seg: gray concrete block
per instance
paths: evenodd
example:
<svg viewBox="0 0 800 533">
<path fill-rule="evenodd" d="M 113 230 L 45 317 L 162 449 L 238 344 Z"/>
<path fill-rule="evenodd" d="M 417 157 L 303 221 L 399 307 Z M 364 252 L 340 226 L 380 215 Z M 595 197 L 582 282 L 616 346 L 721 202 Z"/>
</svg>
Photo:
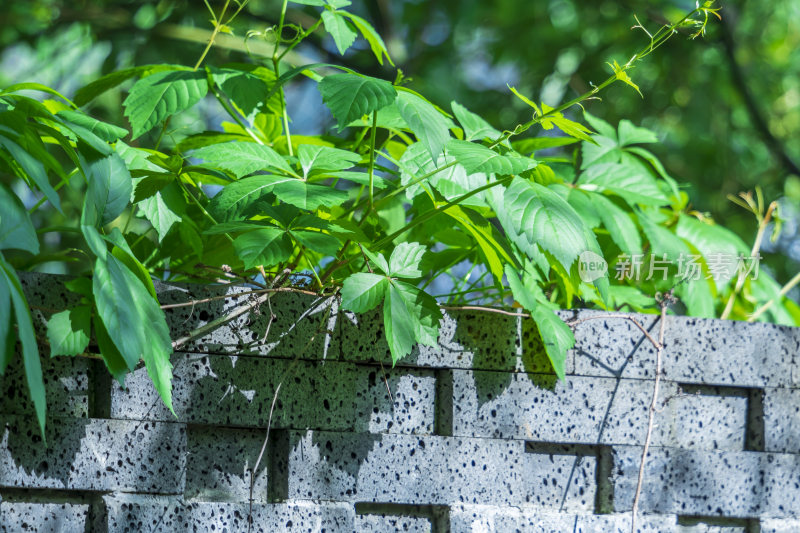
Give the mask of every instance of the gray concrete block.
<svg viewBox="0 0 800 533">
<path fill-rule="evenodd" d="M 577 533 L 630 533 L 630 514 L 594 515 L 547 511 L 543 512 L 539 509 L 522 507 L 505 507 L 470 505 L 456 505 L 450 509 L 450 533 L 509 533 L 513 532 L 562 533 L 566 532 Z M 636 532 L 641 533 L 676 533 L 676 517 L 672 515 L 645 515 L 638 518 Z"/>
<path fill-rule="evenodd" d="M 176 353 L 172 356 L 173 370 L 173 406 L 180 422 L 266 428 L 276 388 L 283 381 L 273 414 L 272 428 L 282 428 L 373 431 L 381 432 L 431 433 L 433 428 L 435 380 L 431 372 L 403 369 L 385 370 L 394 403 L 390 399 L 384 375 L 380 368 L 335 361 L 300 361 L 255 357 Z M 125 390 L 116 385 L 112 386 L 111 413 L 112 418 L 162 420 L 175 420 L 160 400 L 145 369 L 141 367 L 128 377 Z"/>
<path fill-rule="evenodd" d="M 760 521 L 760 533 L 795 533 L 800 530 L 800 520 L 765 518 Z"/>
<path fill-rule="evenodd" d="M 440 324 L 439 343 L 436 347 L 415 346 L 410 355 L 397 363 L 402 366 L 417 366 L 433 368 L 453 368 L 498 370 L 514 372 L 554 373 L 543 349 L 539 335 L 532 321 L 511 316 L 466 310 L 456 310 L 446 313 Z M 349 360 L 391 363 L 391 358 L 384 335 L 380 310 L 360 315 L 344 311 L 340 318 L 340 352 L 343 358 Z M 566 363 L 567 371 L 573 371 L 573 355 L 570 350 Z"/>
<path fill-rule="evenodd" d="M 173 497 L 115 494 L 104 497 L 109 532 L 132 532 L 147 531 L 153 533 L 172 533 L 180 531 L 190 531 L 198 533 L 210 533 L 247 531 L 250 507 L 247 503 L 193 502 L 189 503 Z M 317 504 L 309 502 L 275 504 L 253 504 L 253 532 L 268 533 L 279 531 L 318 533 L 324 531 L 334 533 L 353 532 L 354 511 L 350 504 Z"/>
<path fill-rule="evenodd" d="M 91 360 L 81 357 L 63 357 L 49 358 L 43 353 L 41 359 L 43 378 L 47 403 L 48 416 L 82 418 L 89 417 L 90 390 L 89 375 Z M 5 375 L 0 377 L 0 413 L 34 416 L 34 409 L 31 401 L 25 376 L 21 354 L 17 352 L 6 371 Z"/>
<path fill-rule="evenodd" d="M 301 351 L 301 357 L 308 359 L 336 359 L 338 343 L 332 343 L 331 331 L 336 327 L 338 303 L 330 298 L 320 299 L 308 294 L 288 293 L 274 293 L 271 299 L 271 311 L 275 315 L 266 340 L 267 327 L 270 321 L 270 306 L 266 303 L 256 306 L 225 323 L 182 345 L 182 349 L 199 353 L 214 353 L 268 355 L 275 357 L 293 358 Z M 173 339 L 178 339 L 216 320 L 256 301 L 259 295 L 244 287 L 208 286 L 189 284 L 171 284 L 159 283 L 157 289 L 161 305 L 175 305 L 198 300 L 194 306 L 173 307 L 166 310 L 167 320 Z"/>
<path fill-rule="evenodd" d="M 265 438 L 265 431 L 227 428 L 191 426 L 187 429 L 187 453 L 185 497 L 189 500 L 227 502 L 248 502 L 250 497 L 250 469 L 254 467 Z M 265 453 L 256 475 L 252 493 L 255 503 L 266 503 L 268 499 L 268 453 Z"/>
<path fill-rule="evenodd" d="M 71 531 L 89 531 L 91 527 L 90 518 L 90 505 L 86 504 L 64 503 L 37 503 L 0 501 L 0 533 L 18 533 L 25 532 L 48 533 L 59 533 Z"/>
<path fill-rule="evenodd" d="M 798 385 L 797 359 L 800 348 L 800 329 L 768 324 L 668 316 L 666 325 L 663 358 L 663 376 L 677 382 L 748 387 L 786 387 Z M 611 318 L 588 320 L 576 326 L 575 373 L 579 375 L 600 375 L 644 379 L 653 379 L 656 350 L 633 323 L 626 319 Z M 658 317 L 651 315 L 633 315 L 657 340 L 658 330 Z M 603 314 L 593 311 L 578 312 L 578 319 Z"/>
<path fill-rule="evenodd" d="M 362 533 L 384 533 L 388 531 L 416 533 L 432 533 L 434 530 L 432 521 L 425 517 L 385 515 L 378 515 L 370 514 L 368 515 L 356 515 L 353 530 Z"/>
<path fill-rule="evenodd" d="M 649 407 L 653 392 L 653 383 L 649 381 L 575 376 L 567 376 L 566 381 L 558 381 L 553 375 L 519 374 L 453 370 L 453 435 L 500 438 L 518 438 L 546 442 L 617 444 L 643 444 L 646 434 Z M 742 450 L 744 446 L 747 397 L 702 396 L 678 394 L 678 386 L 671 382 L 662 382 L 660 389 L 660 407 L 653 439 L 654 445 L 709 449 Z"/>
<path fill-rule="evenodd" d="M 651 448 L 648 455 L 639 509 L 645 513 L 679 513 L 685 515 L 739 517 L 795 517 L 800 515 L 796 502 L 800 497 L 800 483 L 797 476 L 800 471 L 800 456 L 796 455 L 753 452 L 724 452 L 685 450 L 670 448 Z M 642 451 L 641 447 L 614 447 L 613 504 L 616 511 L 625 512 L 631 509 L 637 481 Z"/>
<path fill-rule="evenodd" d="M 404 435 L 365 435 L 318 432 L 288 432 L 285 442 L 277 447 L 288 451 L 288 457 L 276 457 L 275 474 L 287 482 L 285 497 L 298 499 L 444 505 L 459 502 L 503 505 L 530 504 L 542 507 L 562 507 L 569 510 L 588 510 L 594 506 L 596 458 L 555 453 L 526 453 L 524 442 L 518 441 L 439 437 L 415 437 Z"/>
<path fill-rule="evenodd" d="M 769 452 L 790 453 L 800 454 L 800 389 L 779 389 L 769 388 L 764 391 L 763 401 L 764 417 L 764 450 Z"/>
<path fill-rule="evenodd" d="M 0 487 L 49 488 L 97 491 L 120 490 L 145 492 L 178 493 L 183 491 L 186 459 L 185 430 L 182 425 L 153 422 L 140 422 L 93 419 L 49 419 L 46 430 L 47 446 L 43 445 L 35 419 L 18 416 L 8 416 L 0 428 Z"/>
</svg>

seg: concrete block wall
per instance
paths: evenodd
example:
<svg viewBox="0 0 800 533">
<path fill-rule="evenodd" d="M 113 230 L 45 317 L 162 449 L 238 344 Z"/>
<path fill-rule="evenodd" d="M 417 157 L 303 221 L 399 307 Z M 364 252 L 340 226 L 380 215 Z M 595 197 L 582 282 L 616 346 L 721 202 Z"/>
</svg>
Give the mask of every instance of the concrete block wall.
<svg viewBox="0 0 800 533">
<path fill-rule="evenodd" d="M 393 368 L 377 314 L 358 316 L 340 310 L 334 301 L 283 293 L 272 297 L 272 323 L 266 304 L 186 344 L 173 356 L 175 417 L 163 406 L 142 367 L 127 377 L 124 389 L 110 379 L 98 358 L 42 358 L 48 398 L 47 446 L 39 436 L 18 360 L 0 381 L 0 532 L 34 531 L 163 532 L 201 531 L 414 532 L 630 532 L 630 516 L 646 432 L 656 351 L 631 321 L 603 317 L 579 323 L 565 381 L 555 379 L 532 324 L 516 317 L 468 311 L 451 312 L 443 322 L 438 347 L 422 347 Z M 800 329 L 670 316 L 667 321 L 659 409 L 641 491 L 639 532 L 800 532 Z M 157 285 L 162 304 L 222 297 L 167 312 L 175 339 L 252 300 L 242 289 Z M 57 276 L 22 276 L 38 325 L 72 298 Z M 281 393 L 273 409 L 269 442 L 251 488 L 250 471 L 261 452 L 275 389 L 282 382 Z M 564 319 L 585 318 L 603 313 L 564 311 Z M 655 335 L 658 317 L 636 316 Z"/>
</svg>

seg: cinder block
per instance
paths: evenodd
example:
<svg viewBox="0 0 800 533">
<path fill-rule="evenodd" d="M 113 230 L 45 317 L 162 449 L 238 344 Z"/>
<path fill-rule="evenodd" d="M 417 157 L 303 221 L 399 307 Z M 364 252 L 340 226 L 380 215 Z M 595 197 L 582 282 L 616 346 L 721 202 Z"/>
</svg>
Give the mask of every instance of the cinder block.
<svg viewBox="0 0 800 533">
<path fill-rule="evenodd" d="M 790 387 L 800 383 L 796 368 L 796 359 L 800 346 L 800 329 L 777 325 L 675 316 L 667 316 L 662 367 L 664 377 L 678 382 L 747 387 Z M 630 320 L 615 318 L 588 320 L 576 326 L 575 373 L 579 375 L 599 375 L 643 379 L 652 379 L 655 366 L 656 349 Z M 658 339 L 658 317 L 651 315 L 631 315 L 650 331 L 652 337 Z M 577 315 L 580 319 L 603 314 L 585 310 Z"/>
<path fill-rule="evenodd" d="M 559 533 L 569 532 L 574 533 L 630 533 L 630 514 L 597 515 L 547 511 L 543 512 L 539 509 L 522 507 L 501 507 L 470 505 L 456 505 L 450 509 L 450 533 L 495 533 L 516 532 Z M 672 515 L 645 515 L 638 518 L 636 532 L 641 533 L 676 533 L 676 517 Z"/>
<path fill-rule="evenodd" d="M 168 423 L 121 421 L 97 419 L 50 419 L 47 425 L 47 447 L 43 445 L 35 419 L 10 415 L 5 421 L 0 442 L 0 487 L 50 488 L 101 491 L 117 490 L 164 493 L 182 493 L 184 486 L 184 472 L 186 461 L 185 428 L 181 425 Z"/>
<path fill-rule="evenodd" d="M 185 497 L 190 500 L 226 502 L 248 502 L 250 497 L 250 469 L 254 467 L 266 436 L 264 430 L 254 430 L 212 427 L 190 426 L 187 430 L 187 452 Z M 269 453 L 265 452 L 255 477 L 252 496 L 255 502 L 265 504 L 268 500 L 268 465 Z"/>
<path fill-rule="evenodd" d="M 286 440 L 278 449 L 287 449 L 288 457 L 277 457 L 275 474 L 287 481 L 285 498 L 301 499 L 444 505 L 452 503 L 475 503 L 499 505 L 533 504 L 542 507 L 560 507 L 569 510 L 589 510 L 594 506 L 596 457 L 585 457 L 570 455 L 526 453 L 524 442 L 499 440 L 446 437 L 416 437 L 404 435 L 375 435 L 293 431 L 284 436 Z"/>
<path fill-rule="evenodd" d="M 47 412 L 50 417 L 88 417 L 90 392 L 89 382 L 90 360 L 82 357 L 62 357 L 50 358 L 43 353 L 41 359 L 43 378 L 47 403 Z M 0 413 L 35 416 L 26 381 L 21 354 L 17 351 L 4 376 L 0 376 Z"/>
<path fill-rule="evenodd" d="M 276 388 L 282 382 L 272 419 L 272 428 L 320 429 L 344 431 L 349 430 L 427 434 L 432 433 L 434 421 L 435 379 L 432 371 L 385 368 L 391 400 L 381 367 L 334 361 L 297 361 L 259 357 L 243 357 L 178 353 L 173 355 L 173 406 L 180 421 L 202 424 L 266 428 Z M 112 386 L 111 417 L 116 418 L 169 421 L 174 419 L 157 394 L 145 369 L 141 368 L 132 373 L 126 381 L 127 389 Z"/>
<path fill-rule="evenodd" d="M 353 531 L 360 533 L 384 533 L 390 531 L 400 531 L 414 533 L 431 533 L 434 531 L 432 521 L 425 517 L 410 516 L 378 515 L 371 514 L 367 515 L 356 515 L 354 522 L 354 527 Z"/>
<path fill-rule="evenodd" d="M 643 444 L 646 436 L 649 407 L 654 385 L 650 381 L 576 376 L 568 376 L 563 382 L 550 375 L 453 370 L 453 435 L 501 438 L 518 438 L 546 442 L 617 444 Z M 671 382 L 662 382 L 653 445 L 709 449 L 742 450 L 744 446 L 747 397 L 703 396 L 678 394 L 678 386 Z"/>
<path fill-rule="evenodd" d="M 765 518 L 760 521 L 760 533 L 795 533 L 800 530 L 800 520 L 786 519 Z"/>
<path fill-rule="evenodd" d="M 238 532 L 248 530 L 249 504 L 245 503 L 196 502 L 184 503 L 179 498 L 128 494 L 116 494 L 104 497 L 106 508 L 108 531 L 147 531 L 153 533 L 171 533 L 179 531 L 190 531 L 200 533 Z M 253 504 L 253 533 L 270 533 L 278 531 L 319 532 L 323 531 L 335 533 L 353 532 L 354 511 L 350 504 L 316 504 L 308 502 L 278 504 Z"/>
<path fill-rule="evenodd" d="M 769 388 L 764 391 L 763 403 L 764 415 L 764 450 L 770 452 L 789 453 L 800 454 L 800 389 L 779 389 Z"/>
<path fill-rule="evenodd" d="M 644 513 L 674 513 L 703 516 L 748 517 L 767 516 L 780 518 L 800 516 L 796 503 L 800 496 L 798 477 L 800 470 L 800 456 L 796 455 L 753 452 L 722 452 L 686 450 L 671 448 L 651 448 L 648 454 L 639 510 Z M 614 447 L 613 503 L 615 511 L 624 512 L 631 510 L 637 482 L 642 447 Z"/>
<path fill-rule="evenodd" d="M 267 327 L 270 321 L 270 307 L 266 302 L 250 308 L 236 317 L 182 345 L 182 349 L 198 353 L 270 355 L 274 357 L 294 358 L 300 352 L 303 359 L 336 359 L 338 343 L 332 343 L 331 331 L 335 329 L 338 310 L 337 300 L 330 298 L 320 298 L 303 294 L 286 292 L 273 294 L 271 298 L 271 310 L 275 316 L 266 339 Z M 253 289 L 243 287 L 209 286 L 190 284 L 171 284 L 159 283 L 157 289 L 161 305 L 173 305 L 196 301 L 195 305 L 167 308 L 167 321 L 173 339 L 179 339 L 229 314 L 234 314 L 257 301 L 259 295 L 252 293 Z"/>
<path fill-rule="evenodd" d="M 16 533 L 28 531 L 39 533 L 60 533 L 68 531 L 87 531 L 91 530 L 90 515 L 90 506 L 86 504 L 64 503 L 34 503 L 5 501 L 0 503 L 0 533 Z"/>
</svg>

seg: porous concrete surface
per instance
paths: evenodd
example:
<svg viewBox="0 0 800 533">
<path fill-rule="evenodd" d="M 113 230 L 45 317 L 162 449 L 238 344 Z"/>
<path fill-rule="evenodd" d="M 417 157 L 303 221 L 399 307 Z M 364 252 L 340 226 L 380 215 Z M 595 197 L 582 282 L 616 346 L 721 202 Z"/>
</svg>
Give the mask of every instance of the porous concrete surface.
<svg viewBox="0 0 800 533">
<path fill-rule="evenodd" d="M 101 362 L 81 357 L 42 357 L 49 416 L 46 446 L 39 434 L 18 356 L 0 382 L 0 531 L 245 532 L 252 516 L 252 531 L 365 532 L 627 532 L 647 427 L 657 351 L 634 322 L 593 311 L 561 311 L 564 320 L 576 321 L 576 346 L 567 353 L 565 381 L 556 380 L 531 320 L 470 310 L 448 312 L 443 321 L 437 347 L 415 347 L 411 355 L 393 365 L 384 340 L 380 310 L 359 316 L 339 309 L 337 301 L 283 292 L 186 344 L 172 357 L 175 416 L 162 405 L 143 367 L 133 371 L 122 388 L 104 374 Z M 660 391 L 641 498 L 638 531 L 666 533 L 789 533 L 800 529 L 800 328 L 669 316 L 667 320 Z M 255 300 L 245 289 L 156 283 L 161 304 L 178 304 L 193 299 L 213 299 L 167 310 L 168 322 L 175 340 Z M 63 288 L 64 277 L 22 273 L 38 334 L 43 340 L 47 318 L 78 299 Z M 275 390 L 281 382 L 268 440 L 251 489 L 251 470 L 261 453 Z M 660 321 L 655 315 L 628 315 L 656 337 Z"/>
</svg>

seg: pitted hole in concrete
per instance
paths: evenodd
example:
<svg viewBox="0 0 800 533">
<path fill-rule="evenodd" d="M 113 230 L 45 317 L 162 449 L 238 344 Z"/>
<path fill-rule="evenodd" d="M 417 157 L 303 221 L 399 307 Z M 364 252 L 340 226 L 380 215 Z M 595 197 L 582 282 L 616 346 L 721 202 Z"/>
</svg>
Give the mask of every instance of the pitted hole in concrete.
<svg viewBox="0 0 800 533">
<path fill-rule="evenodd" d="M 764 451 L 765 434 L 764 421 L 764 408 L 763 404 L 764 390 L 759 388 L 705 385 L 684 383 L 678 383 L 681 394 L 689 396 L 694 395 L 705 397 L 722 399 L 729 398 L 741 398 L 746 400 L 746 411 L 742 413 L 744 433 L 742 440 L 744 451 Z M 732 422 L 725 417 L 711 422 L 723 424 L 729 424 Z"/>
<path fill-rule="evenodd" d="M 709 517 L 704 516 L 682 515 L 678 515 L 677 520 L 677 525 L 700 531 L 742 531 L 745 533 L 759 533 L 761 529 L 758 519 L 752 518 Z"/>
</svg>

